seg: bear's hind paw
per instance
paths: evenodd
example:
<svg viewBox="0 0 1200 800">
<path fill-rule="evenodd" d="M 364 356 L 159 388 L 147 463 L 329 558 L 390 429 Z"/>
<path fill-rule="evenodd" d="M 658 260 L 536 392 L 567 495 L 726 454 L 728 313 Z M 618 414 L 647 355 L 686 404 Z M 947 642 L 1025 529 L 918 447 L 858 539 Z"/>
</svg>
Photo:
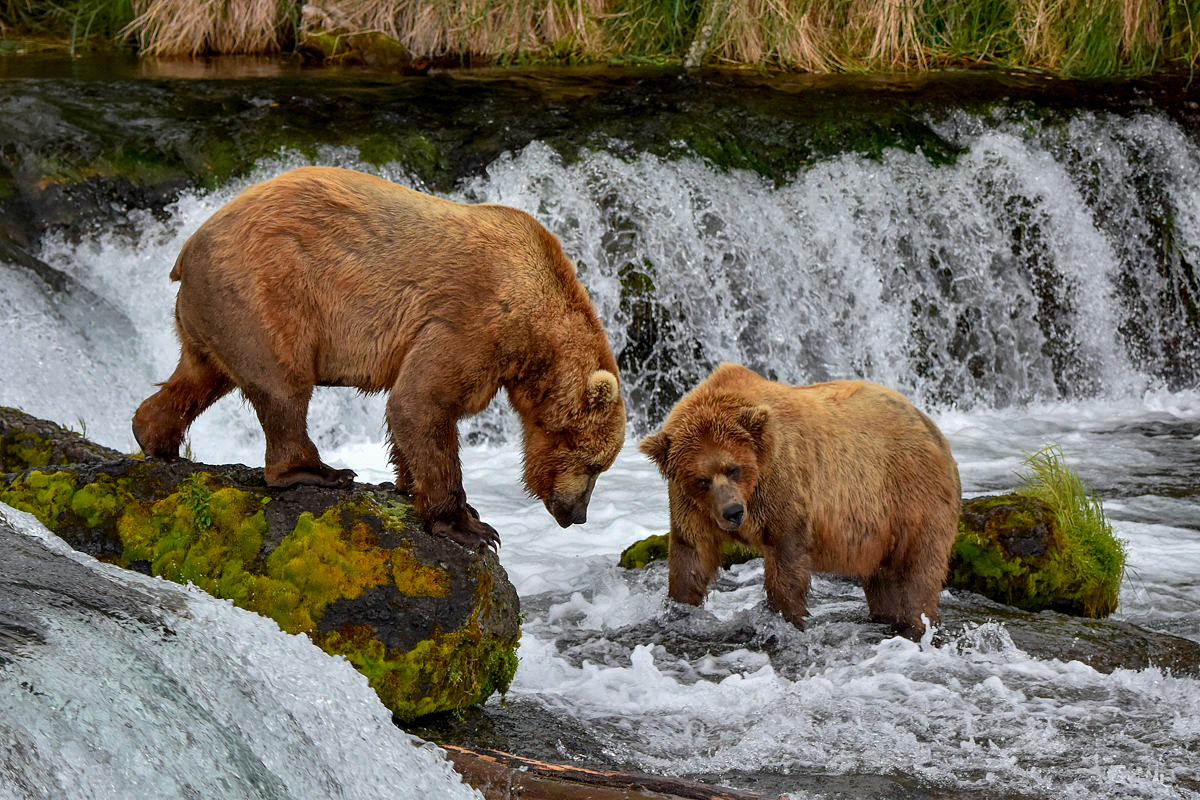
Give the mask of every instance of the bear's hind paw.
<svg viewBox="0 0 1200 800">
<path fill-rule="evenodd" d="M 269 469 L 266 478 L 267 484 L 275 488 L 285 488 L 298 485 L 317 486 L 331 488 L 342 488 L 352 484 L 356 475 L 355 471 L 348 469 L 336 470 L 324 464 L 296 467 L 273 475 Z"/>
</svg>

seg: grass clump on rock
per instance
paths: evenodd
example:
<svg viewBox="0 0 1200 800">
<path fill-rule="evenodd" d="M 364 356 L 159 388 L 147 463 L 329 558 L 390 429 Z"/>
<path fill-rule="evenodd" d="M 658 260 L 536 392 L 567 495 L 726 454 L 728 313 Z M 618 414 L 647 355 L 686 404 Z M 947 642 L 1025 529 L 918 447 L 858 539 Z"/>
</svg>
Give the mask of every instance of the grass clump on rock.
<svg viewBox="0 0 1200 800">
<path fill-rule="evenodd" d="M 996 601 L 1030 611 L 1052 610 L 1094 618 L 1106 617 L 1116 609 L 1126 556 L 1124 543 L 1113 535 L 1098 497 L 1065 462 L 1060 449 L 1053 445 L 1027 457 L 1028 474 L 1020 476 L 1021 485 L 1008 494 L 975 498 L 964 502 L 959 532 L 951 554 L 948 586 L 980 593 Z"/>
</svg>

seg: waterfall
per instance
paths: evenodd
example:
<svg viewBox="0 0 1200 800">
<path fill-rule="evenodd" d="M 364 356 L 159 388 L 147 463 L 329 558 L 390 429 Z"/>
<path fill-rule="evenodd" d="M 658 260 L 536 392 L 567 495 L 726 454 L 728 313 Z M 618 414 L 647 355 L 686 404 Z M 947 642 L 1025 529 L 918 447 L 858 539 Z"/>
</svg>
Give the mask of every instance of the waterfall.
<svg viewBox="0 0 1200 800">
<path fill-rule="evenodd" d="M 740 361 L 774 379 L 795 383 L 859 377 L 895 386 L 926 405 L 972 407 L 1136 393 L 1153 385 L 1192 386 L 1200 377 L 1196 311 L 1200 293 L 1195 274 L 1200 148 L 1173 123 L 1151 114 L 1128 120 L 1084 114 L 1060 130 L 1022 134 L 1016 124 L 988 126 L 962 114 L 940 128 L 963 151 L 953 163 L 939 164 L 919 152 L 887 151 L 879 158 L 846 153 L 814 164 L 780 187 L 750 172 L 723 172 L 698 159 L 588 153 L 569 166 L 536 142 L 512 158 L 501 159 L 465 191 L 466 198 L 511 203 L 535 213 L 562 237 L 608 326 L 625 378 L 635 423 L 643 429 L 659 420 L 674 401 L 720 361 Z"/>
<path fill-rule="evenodd" d="M 721 361 L 739 361 L 773 379 L 795 384 L 856 377 L 894 386 L 925 407 L 966 409 L 1191 388 L 1200 380 L 1200 289 L 1194 268 L 1200 246 L 1200 147 L 1177 123 L 1151 111 L 1128 117 L 1084 111 L 1065 122 L 1041 123 L 1016 113 L 989 117 L 954 111 L 931 123 L 956 157 L 892 149 L 875 156 L 848 152 L 817 160 L 778 184 L 750 171 L 724 170 L 685 152 L 670 157 L 621 149 L 583 150 L 571 161 L 538 140 L 500 158 L 449 196 L 465 202 L 497 201 L 528 210 L 561 238 L 605 323 L 620 363 L 634 434 L 653 428 L 677 399 Z M 138 211 L 127 225 L 78 244 L 50 237 L 41 256 L 123 311 L 139 332 L 141 359 L 79 356 L 93 346 L 86 326 L 66 324 L 56 334 L 16 312 L 9 320 L 11 369 L 37 383 L 36 393 L 7 383 L 0 400 L 70 423 L 77 419 L 106 444 L 129 450 L 128 420 L 138 401 L 169 375 L 178 352 L 170 316 L 175 288 L 166 278 L 183 240 L 243 185 L 313 161 L 372 170 L 401 183 L 420 185 L 400 168 L 366 166 L 351 149 L 330 147 L 313 159 L 289 152 L 261 164 L 255 175 L 211 193 L 184 194 L 162 220 Z M 342 390 L 321 390 L 315 398 L 309 422 L 322 448 L 382 436 L 382 400 Z M 198 440 L 216 429 L 255 453 L 261 440 L 256 420 L 238 399 L 226 399 L 197 423 Z M 462 427 L 469 440 L 504 440 L 514 433 L 511 414 L 502 402 Z M 48 305 L 15 282 L 4 289 L 10 308 Z M 79 360 L 66 370 L 50 375 L 40 368 L 60 352 Z"/>
</svg>

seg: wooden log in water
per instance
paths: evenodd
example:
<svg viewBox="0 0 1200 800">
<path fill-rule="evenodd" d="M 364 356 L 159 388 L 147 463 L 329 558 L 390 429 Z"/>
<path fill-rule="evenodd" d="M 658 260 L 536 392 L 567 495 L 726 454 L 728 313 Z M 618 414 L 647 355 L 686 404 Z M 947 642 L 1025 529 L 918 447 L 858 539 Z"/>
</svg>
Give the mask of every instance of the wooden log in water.
<svg viewBox="0 0 1200 800">
<path fill-rule="evenodd" d="M 662 776 L 594 770 L 539 761 L 488 749 L 471 749 L 450 745 L 442 745 L 450 760 L 466 782 L 490 800 L 780 800 L 777 796 L 707 785 L 697 782 Z"/>
</svg>

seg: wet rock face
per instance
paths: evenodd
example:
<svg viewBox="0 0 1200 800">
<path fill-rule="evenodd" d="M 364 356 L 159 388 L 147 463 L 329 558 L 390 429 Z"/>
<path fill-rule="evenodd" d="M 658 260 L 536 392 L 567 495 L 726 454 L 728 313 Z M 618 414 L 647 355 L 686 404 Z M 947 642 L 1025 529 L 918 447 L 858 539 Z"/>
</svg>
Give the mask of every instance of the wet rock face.
<svg viewBox="0 0 1200 800">
<path fill-rule="evenodd" d="M 966 531 L 975 534 L 988 530 L 990 524 L 998 542 L 1009 556 L 1040 557 L 1045 553 L 1051 536 L 1052 512 L 1045 504 L 1032 498 L 1016 495 L 1008 495 L 1002 499 L 986 498 L 981 501 L 969 501 L 963 506 L 962 517 Z"/>
<path fill-rule="evenodd" d="M 120 458 L 104 461 L 92 453 L 94 463 L 31 469 L 0 476 L 0 501 L 29 512 L 75 548 L 109 562 L 181 583 L 189 583 L 276 621 L 286 632 L 307 634 L 328 653 L 342 655 L 364 673 L 385 704 L 401 719 L 465 708 L 507 688 L 516 668 L 520 601 L 494 553 L 479 553 L 426 533 L 407 496 L 378 487 L 269 489 L 260 470 L 237 465 L 215 467 L 184 461 L 168 463 Z"/>
</svg>

